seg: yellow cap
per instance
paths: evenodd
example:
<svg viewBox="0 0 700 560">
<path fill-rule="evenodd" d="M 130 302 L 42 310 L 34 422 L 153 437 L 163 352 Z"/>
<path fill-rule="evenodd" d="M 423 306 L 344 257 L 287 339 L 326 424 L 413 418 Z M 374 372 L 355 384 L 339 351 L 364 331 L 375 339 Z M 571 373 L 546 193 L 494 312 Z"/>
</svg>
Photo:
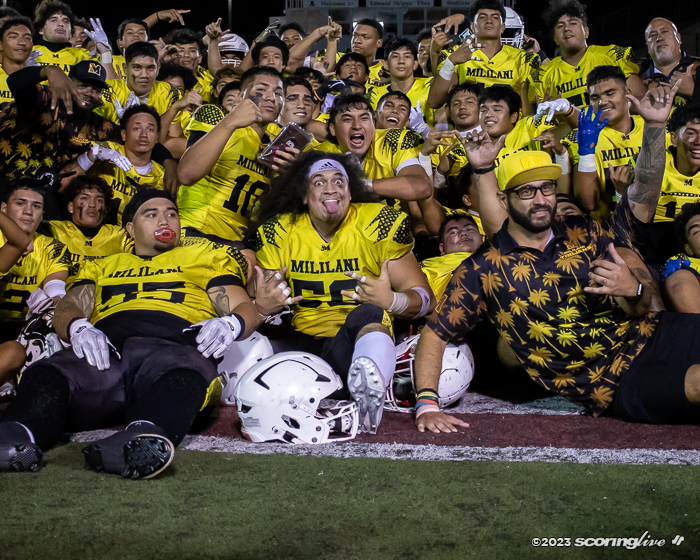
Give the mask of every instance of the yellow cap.
<svg viewBox="0 0 700 560">
<path fill-rule="evenodd" d="M 497 169 L 497 178 L 501 189 L 506 190 L 529 182 L 543 180 L 556 180 L 561 176 L 562 172 L 561 166 L 552 162 L 551 158 L 546 152 L 540 151 L 519 151 L 507 155 L 502 160 Z"/>
</svg>

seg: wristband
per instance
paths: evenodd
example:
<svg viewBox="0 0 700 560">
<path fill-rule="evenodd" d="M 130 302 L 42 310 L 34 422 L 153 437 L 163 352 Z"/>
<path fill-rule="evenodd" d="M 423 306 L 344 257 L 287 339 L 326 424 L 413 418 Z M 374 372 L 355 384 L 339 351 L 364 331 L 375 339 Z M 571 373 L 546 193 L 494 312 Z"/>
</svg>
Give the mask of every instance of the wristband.
<svg viewBox="0 0 700 560">
<path fill-rule="evenodd" d="M 572 104 L 569 109 L 564 115 L 566 117 L 570 116 L 573 112 L 574 111 L 574 107 Z"/>
<path fill-rule="evenodd" d="M 561 155 L 555 154 L 555 163 L 562 167 L 562 175 L 570 173 L 569 155 L 567 150 L 565 153 Z"/>
<path fill-rule="evenodd" d="M 112 62 L 112 51 L 107 51 L 109 52 L 101 53 L 100 58 L 101 63 L 107 64 L 111 64 Z"/>
<path fill-rule="evenodd" d="M 581 172 L 596 172 L 597 170 L 595 160 L 595 154 L 588 154 L 579 157 L 578 170 Z"/>
<path fill-rule="evenodd" d="M 245 325 L 245 321 L 242 316 L 236 313 L 234 313 L 229 317 L 234 320 L 238 322 L 237 326 L 233 321 L 229 321 L 233 329 L 234 335 L 234 340 L 240 340 L 244 335 L 246 327 Z M 236 333 L 236 327 L 239 329 Z"/>
<path fill-rule="evenodd" d="M 440 412 L 439 406 L 432 404 L 427 404 L 420 406 L 416 405 L 415 412 L 416 410 L 416 418 L 425 413 L 430 412 Z"/>
<path fill-rule="evenodd" d="M 373 180 L 371 179 L 365 179 L 364 182 L 366 188 L 369 192 L 373 193 L 374 191 L 373 184 Z"/>
<path fill-rule="evenodd" d="M 453 75 L 455 70 L 455 65 L 448 57 L 445 61 L 439 72 L 439 76 L 447 81 L 451 81 Z"/>
<path fill-rule="evenodd" d="M 436 169 L 434 173 L 434 187 L 438 189 L 443 188 L 446 184 L 446 179 L 444 175 L 443 175 Z"/>
<path fill-rule="evenodd" d="M 424 288 L 419 286 L 419 287 L 410 288 L 420 295 L 421 301 L 421 306 L 420 311 L 413 317 L 414 319 L 425 316 L 429 310 L 430 304 L 430 296 Z"/>
<path fill-rule="evenodd" d="M 91 168 L 94 163 L 90 160 L 88 156 L 88 152 L 79 155 L 77 159 L 77 163 L 83 171 L 87 171 Z"/>
<path fill-rule="evenodd" d="M 404 312 L 407 308 L 409 304 L 409 299 L 407 295 L 399 292 L 393 292 L 393 301 L 391 305 L 388 310 L 391 313 L 396 314 L 400 314 Z"/>
<path fill-rule="evenodd" d="M 45 283 L 43 290 L 46 295 L 51 298 L 58 296 L 62 297 L 66 295 L 65 285 L 66 286 L 65 282 L 61 280 L 55 279 L 56 280 L 51 280 Z"/>
<path fill-rule="evenodd" d="M 635 301 L 640 299 L 643 293 L 643 285 L 640 281 L 639 283 L 636 296 L 634 296 L 630 298 L 625 298 L 629 301 Z"/>
<path fill-rule="evenodd" d="M 490 172 L 495 170 L 496 166 L 494 161 L 489 167 L 483 168 L 473 168 L 473 173 L 480 175 L 486 174 Z"/>
</svg>

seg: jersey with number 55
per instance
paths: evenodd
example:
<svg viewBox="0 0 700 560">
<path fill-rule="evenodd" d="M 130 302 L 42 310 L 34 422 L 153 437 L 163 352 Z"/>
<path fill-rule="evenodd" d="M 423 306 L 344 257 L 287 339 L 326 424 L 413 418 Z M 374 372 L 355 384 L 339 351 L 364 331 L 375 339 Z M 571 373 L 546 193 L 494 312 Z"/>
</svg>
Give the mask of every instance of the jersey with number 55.
<svg viewBox="0 0 700 560">
<path fill-rule="evenodd" d="M 251 127 L 234 130 L 217 161 L 207 175 L 192 186 L 181 186 L 178 195 L 178 204 L 182 227 L 191 227 L 205 234 L 215 236 L 232 241 L 241 240 L 251 214 L 257 199 L 269 185 L 271 171 L 257 160 L 269 139 L 264 135 L 264 142 Z M 187 128 L 190 133 L 189 146 L 194 143 L 223 119 L 224 113 L 219 107 L 212 105 L 204 105 L 195 112 Z"/>
<path fill-rule="evenodd" d="M 354 300 L 343 296 L 340 290 L 353 291 L 358 282 L 345 275 L 345 271 L 356 272 L 358 276 L 380 277 L 382 261 L 399 259 L 412 250 L 414 242 L 408 215 L 384 204 L 374 203 L 352 203 L 340 228 L 330 242 L 326 242 L 315 229 L 308 214 L 301 215 L 294 221 L 291 214 L 284 214 L 261 225 L 256 233 L 255 249 L 260 267 L 277 270 L 288 267 L 286 280 L 292 289 L 292 297 L 301 295 L 304 299 L 293 306 L 292 324 L 295 329 L 311 336 L 334 337 L 356 304 Z"/>
</svg>

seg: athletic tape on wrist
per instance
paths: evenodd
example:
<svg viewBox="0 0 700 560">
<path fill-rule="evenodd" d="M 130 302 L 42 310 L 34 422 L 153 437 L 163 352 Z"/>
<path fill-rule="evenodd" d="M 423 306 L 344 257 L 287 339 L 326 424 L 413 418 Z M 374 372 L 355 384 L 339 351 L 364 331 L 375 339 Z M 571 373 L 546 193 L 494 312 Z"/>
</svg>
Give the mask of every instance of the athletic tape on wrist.
<svg viewBox="0 0 700 560">
<path fill-rule="evenodd" d="M 112 62 L 112 52 L 104 52 L 106 53 L 101 53 L 100 58 L 101 63 L 107 64 L 111 64 Z"/>
<path fill-rule="evenodd" d="M 428 176 L 432 178 L 433 174 L 432 166 L 432 162 L 430 156 L 426 155 L 421 152 L 418 157 L 420 163 L 423 168 Z"/>
<path fill-rule="evenodd" d="M 426 405 L 418 408 L 416 408 L 416 418 L 417 418 L 421 415 L 428 412 L 440 412 L 440 408 L 436 405 Z"/>
<path fill-rule="evenodd" d="M 62 297 L 66 295 L 65 282 L 61 280 L 55 279 L 56 280 L 51 280 L 45 283 L 43 290 L 48 297 L 52 298 L 57 296 Z"/>
<path fill-rule="evenodd" d="M 568 174 L 570 171 L 570 164 L 568 151 L 561 155 L 555 154 L 555 162 L 562 167 L 562 175 Z"/>
<path fill-rule="evenodd" d="M 409 304 L 409 299 L 407 295 L 399 292 L 393 292 L 393 301 L 388 311 L 394 314 L 400 314 L 404 312 L 407 308 Z"/>
<path fill-rule="evenodd" d="M 455 70 L 455 65 L 448 57 L 444 63 L 439 72 L 439 76 L 446 80 L 450 81 L 451 80 Z"/>
<path fill-rule="evenodd" d="M 238 324 L 234 326 L 238 328 L 237 334 L 234 327 L 234 340 L 240 340 L 245 332 L 245 321 L 242 316 L 234 312 L 230 317 L 236 320 Z"/>
<path fill-rule="evenodd" d="M 77 159 L 78 164 L 83 171 L 87 171 L 90 169 L 94 162 L 91 161 L 88 156 L 88 152 L 79 155 Z"/>
<path fill-rule="evenodd" d="M 421 306 L 420 311 L 412 318 L 418 318 L 426 315 L 429 310 L 430 304 L 430 296 L 428 292 L 422 287 L 414 287 L 410 289 L 415 291 L 420 296 L 421 300 Z"/>
<path fill-rule="evenodd" d="M 580 156 L 578 166 L 578 170 L 581 172 L 596 172 L 597 170 L 595 160 L 595 154 L 589 154 Z"/>
</svg>

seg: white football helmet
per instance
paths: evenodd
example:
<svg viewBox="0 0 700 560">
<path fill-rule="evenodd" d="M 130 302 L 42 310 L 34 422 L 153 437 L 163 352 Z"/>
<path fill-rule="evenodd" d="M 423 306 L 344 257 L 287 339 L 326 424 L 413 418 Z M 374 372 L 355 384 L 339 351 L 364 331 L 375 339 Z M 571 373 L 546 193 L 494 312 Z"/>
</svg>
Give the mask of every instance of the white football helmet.
<svg viewBox="0 0 700 560">
<path fill-rule="evenodd" d="M 249 46 L 241 37 L 234 33 L 226 33 L 221 39 L 218 45 L 220 53 L 229 52 L 237 52 L 247 54 L 249 50 Z"/>
<path fill-rule="evenodd" d="M 52 322 L 54 314 L 54 309 L 50 309 L 49 311 L 33 314 L 30 318 L 24 325 L 17 339 L 17 341 L 25 347 L 27 357 L 21 372 L 34 363 L 44 358 L 46 358 L 61 350 L 65 347 L 60 340 L 53 327 Z"/>
<path fill-rule="evenodd" d="M 455 402 L 465 394 L 474 375 L 474 362 L 472 354 L 467 344 L 458 345 L 448 344 L 443 355 L 442 366 L 438 389 L 439 403 L 442 408 Z M 384 408 L 389 411 L 402 412 L 413 412 L 415 404 L 415 380 L 414 369 L 415 349 L 420 335 L 412 335 L 396 347 L 397 363 L 392 383 L 388 386 Z"/>
<path fill-rule="evenodd" d="M 522 48 L 524 36 L 524 23 L 520 15 L 511 8 L 505 7 L 506 14 L 505 29 L 502 35 L 501 40 L 502 43 L 518 48 Z"/>
<path fill-rule="evenodd" d="M 227 350 L 218 366 L 218 371 L 221 378 L 222 387 L 221 404 L 225 406 L 235 406 L 234 392 L 237 382 L 245 372 L 258 362 L 273 355 L 274 352 L 268 338 L 255 331 L 250 337 L 244 340 L 233 342 Z"/>
<path fill-rule="evenodd" d="M 349 401 L 321 401 L 343 387 L 342 380 L 325 361 L 314 355 L 303 352 L 283 352 L 258 362 L 240 378 L 234 393 L 244 437 L 254 442 L 271 442 L 301 444 L 317 444 L 352 440 L 357 434 L 359 421 L 357 403 Z"/>
</svg>

